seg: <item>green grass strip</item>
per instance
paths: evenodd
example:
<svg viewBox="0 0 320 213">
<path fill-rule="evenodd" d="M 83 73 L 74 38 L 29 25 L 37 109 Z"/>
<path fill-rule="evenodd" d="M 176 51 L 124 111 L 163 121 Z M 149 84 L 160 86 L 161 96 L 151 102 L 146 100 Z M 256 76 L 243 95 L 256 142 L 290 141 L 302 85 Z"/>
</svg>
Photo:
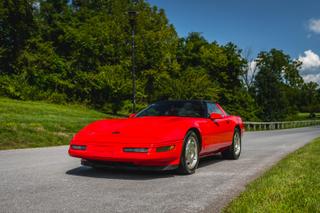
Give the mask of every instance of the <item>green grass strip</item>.
<svg viewBox="0 0 320 213">
<path fill-rule="evenodd" d="M 74 133 L 78 131 L 86 125 L 96 120 L 106 118 L 107 115 L 86 108 L 82 106 L 74 105 L 59 105 L 40 102 L 24 101 L 20 101 L 4 98 L 0 98 L 0 149 L 10 149 L 36 147 L 54 146 L 68 144 Z"/>
<path fill-rule="evenodd" d="M 318 139 L 289 155 L 273 167 L 263 175 L 248 185 L 247 185 L 246 190 L 242 193 L 227 206 L 223 212 L 282 212 L 320 212 L 320 137 Z"/>
</svg>

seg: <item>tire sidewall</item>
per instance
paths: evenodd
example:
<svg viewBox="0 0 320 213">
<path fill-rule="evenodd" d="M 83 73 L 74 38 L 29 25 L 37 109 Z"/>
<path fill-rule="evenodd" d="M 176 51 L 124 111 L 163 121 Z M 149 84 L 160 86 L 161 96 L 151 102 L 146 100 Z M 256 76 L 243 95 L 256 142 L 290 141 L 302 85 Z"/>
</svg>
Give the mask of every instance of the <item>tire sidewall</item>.
<svg viewBox="0 0 320 213">
<path fill-rule="evenodd" d="M 198 166 L 199 162 L 199 154 L 200 150 L 199 143 L 199 138 L 197 134 L 193 131 L 189 131 L 186 135 L 184 139 L 183 149 L 182 150 L 180 158 L 180 167 L 183 167 L 179 169 L 184 171 L 182 172 L 186 174 L 190 174 L 194 173 Z M 185 154 L 187 141 L 190 136 L 192 136 L 196 137 L 197 141 L 196 146 L 197 144 L 198 156 L 197 161 L 195 167 L 193 169 L 189 169 L 187 165 L 186 166 Z"/>
<path fill-rule="evenodd" d="M 234 159 L 238 159 L 240 157 L 242 150 L 242 140 L 241 135 L 239 129 L 236 128 L 234 132 L 232 146 L 232 153 L 234 157 Z M 235 142 L 234 138 L 236 134 L 238 134 L 240 141 L 240 150 L 239 154 L 236 154 L 235 151 Z"/>
</svg>

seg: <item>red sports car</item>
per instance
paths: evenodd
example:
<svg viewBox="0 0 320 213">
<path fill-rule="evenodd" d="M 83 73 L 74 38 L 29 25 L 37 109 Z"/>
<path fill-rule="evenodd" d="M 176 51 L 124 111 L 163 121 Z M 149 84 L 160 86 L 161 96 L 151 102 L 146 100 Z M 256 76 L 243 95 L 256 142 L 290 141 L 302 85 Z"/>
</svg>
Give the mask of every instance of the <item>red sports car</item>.
<svg viewBox="0 0 320 213">
<path fill-rule="evenodd" d="M 241 152 L 241 137 L 244 131 L 244 126 L 240 117 L 228 115 L 218 104 L 208 101 L 193 101 L 161 101 L 153 104 L 136 114 L 132 114 L 129 118 L 102 120 L 91 123 L 76 134 L 70 143 L 69 152 L 70 156 L 81 158 L 81 164 L 94 167 L 106 166 L 109 167 L 122 167 L 164 170 L 174 169 L 178 169 L 181 173 L 188 174 L 194 173 L 198 165 L 200 158 L 219 152 L 227 159 L 238 159 Z"/>
</svg>

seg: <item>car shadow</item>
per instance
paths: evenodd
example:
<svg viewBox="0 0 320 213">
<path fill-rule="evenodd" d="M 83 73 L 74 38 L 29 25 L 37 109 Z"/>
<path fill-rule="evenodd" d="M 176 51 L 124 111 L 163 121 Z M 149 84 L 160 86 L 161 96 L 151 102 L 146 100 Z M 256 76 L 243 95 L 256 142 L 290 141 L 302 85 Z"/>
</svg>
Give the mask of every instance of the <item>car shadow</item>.
<svg viewBox="0 0 320 213">
<path fill-rule="evenodd" d="M 221 155 L 222 154 L 216 154 L 214 155 L 202 158 L 199 163 L 198 168 L 200 168 L 215 164 L 225 160 Z"/>
<path fill-rule="evenodd" d="M 164 178 L 168 178 L 176 176 L 175 171 L 148 171 L 132 170 L 122 169 L 100 168 L 93 168 L 85 166 L 79 166 L 79 167 L 69 170 L 65 173 L 68 175 L 79 176 L 97 178 L 113 179 L 132 180 L 146 180 Z"/>
<path fill-rule="evenodd" d="M 132 180 L 147 180 L 163 178 L 171 178 L 177 176 L 185 176 L 180 174 L 176 170 L 164 171 L 147 171 L 122 169 L 104 168 L 93 168 L 85 166 L 80 166 L 67 171 L 66 170 L 66 174 L 69 175 L 86 177 L 97 178 L 113 179 Z M 198 168 L 202 168 L 219 162 L 223 161 L 222 155 L 218 155 L 209 156 L 201 159 Z"/>
</svg>

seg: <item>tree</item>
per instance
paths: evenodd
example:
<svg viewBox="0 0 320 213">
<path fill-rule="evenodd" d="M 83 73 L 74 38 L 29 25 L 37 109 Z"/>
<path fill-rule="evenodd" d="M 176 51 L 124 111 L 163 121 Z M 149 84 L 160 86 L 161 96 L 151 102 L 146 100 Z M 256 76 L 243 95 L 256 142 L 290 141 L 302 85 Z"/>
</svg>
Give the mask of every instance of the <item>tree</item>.
<svg viewBox="0 0 320 213">
<path fill-rule="evenodd" d="M 320 112 L 320 92 L 319 94 L 320 89 L 318 89 L 319 85 L 317 83 L 313 82 L 308 82 L 310 83 L 304 83 L 301 90 L 300 101 L 300 107 L 299 105 L 300 110 L 304 112 L 309 112 L 311 116 L 312 115 L 316 112 Z"/>
<path fill-rule="evenodd" d="M 200 33 L 196 32 L 192 32 L 184 39 L 180 39 L 179 42 L 178 51 L 177 55 L 178 61 L 181 66 L 183 70 L 189 67 L 195 67 L 202 66 L 202 61 L 200 51 L 201 53 L 201 49 L 210 44 L 208 42 Z"/>
<path fill-rule="evenodd" d="M 0 4 L 0 35 L 1 33 L 0 42 L 0 73 L 8 73 L 13 74 L 15 71 L 15 66 L 16 60 L 23 49 L 27 41 L 32 35 L 36 27 L 34 19 L 34 0 L 2 0 Z"/>
<path fill-rule="evenodd" d="M 164 98 L 168 99 L 188 99 L 186 100 L 195 99 L 209 100 L 218 101 L 220 97 L 218 96 L 220 88 L 217 84 L 211 81 L 205 69 L 201 68 L 194 68 L 190 67 L 184 71 L 176 78 L 170 79 L 166 82 L 165 86 L 168 92 Z"/>
<path fill-rule="evenodd" d="M 257 64 L 259 71 L 255 79 L 255 92 L 256 100 L 258 104 L 262 108 L 262 112 L 260 116 L 263 120 L 269 121 L 280 120 L 284 119 L 290 115 L 295 113 L 296 103 L 293 102 L 292 93 L 289 92 L 295 87 L 297 87 L 300 83 L 301 77 L 298 71 L 300 65 L 296 62 L 291 59 L 289 55 L 284 54 L 281 50 L 272 49 L 268 52 L 262 52 L 257 56 L 258 60 Z"/>
</svg>

